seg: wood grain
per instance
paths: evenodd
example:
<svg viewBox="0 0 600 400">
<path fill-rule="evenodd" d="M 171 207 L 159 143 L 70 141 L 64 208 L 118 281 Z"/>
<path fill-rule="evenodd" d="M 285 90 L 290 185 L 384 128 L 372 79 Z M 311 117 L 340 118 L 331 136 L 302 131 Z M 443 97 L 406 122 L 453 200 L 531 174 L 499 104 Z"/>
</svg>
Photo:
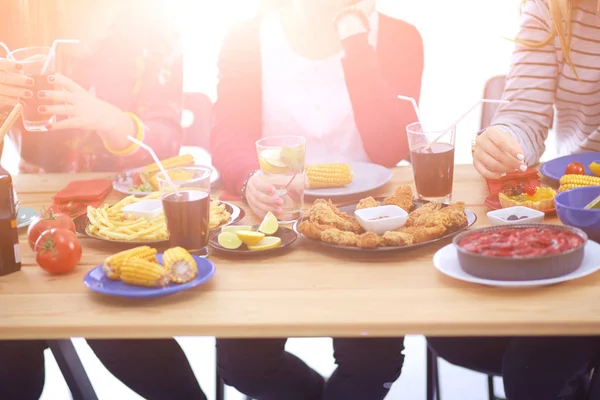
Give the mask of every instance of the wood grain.
<svg viewBox="0 0 600 400">
<path fill-rule="evenodd" d="M 432 265 L 432 255 L 447 241 L 411 251 L 368 255 L 335 251 L 300 240 L 288 251 L 272 257 L 233 258 L 213 252 L 211 259 L 217 266 L 215 277 L 202 287 L 169 297 L 147 301 L 113 298 L 89 292 L 82 283 L 83 275 L 111 253 L 111 245 L 90 239 L 82 239 L 84 253 L 81 265 L 72 273 L 54 278 L 38 268 L 22 233 L 21 244 L 24 266 L 21 272 L 0 278 L 0 338 L 61 338 L 79 336 L 94 338 L 165 337 L 177 335 L 208 335 L 224 337 L 335 336 L 398 336 L 410 333 L 434 335 L 543 335 L 596 334 L 600 332 L 600 273 L 562 285 L 536 289 L 510 290 L 485 287 L 456 281 L 439 274 Z M 37 208 L 49 205 L 52 195 L 73 179 L 99 178 L 101 174 L 85 175 L 21 175 L 14 178 L 23 206 Z M 486 208 L 482 205 L 487 193 L 486 185 L 471 166 L 456 166 L 454 199 L 464 201 L 479 217 L 477 226 L 487 226 Z M 412 183 L 412 172 L 408 166 L 394 170 L 394 181 L 374 194 L 385 195 L 402 183 Z M 115 203 L 123 196 L 113 192 L 106 200 Z M 556 222 L 556 217 L 550 217 L 547 222 Z M 257 220 L 247 216 L 249 224 Z"/>
</svg>

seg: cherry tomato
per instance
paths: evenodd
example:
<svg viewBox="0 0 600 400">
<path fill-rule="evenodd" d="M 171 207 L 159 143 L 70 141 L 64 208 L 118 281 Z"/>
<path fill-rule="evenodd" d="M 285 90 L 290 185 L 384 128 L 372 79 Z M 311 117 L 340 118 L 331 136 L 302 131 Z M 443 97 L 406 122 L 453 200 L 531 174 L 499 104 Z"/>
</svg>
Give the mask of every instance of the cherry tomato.
<svg viewBox="0 0 600 400">
<path fill-rule="evenodd" d="M 571 175 L 569 174 L 572 174 L 585 175 L 585 170 L 584 166 L 580 163 L 576 162 L 572 162 L 566 167 L 565 174 Z"/>
<path fill-rule="evenodd" d="M 525 186 L 524 191 L 527 195 L 532 196 L 534 196 L 537 190 L 536 188 L 530 185 L 526 185 L 528 186 Z"/>
<path fill-rule="evenodd" d="M 35 251 L 35 245 L 39 237 L 43 232 L 54 228 L 57 229 L 66 229 L 76 233 L 75 225 L 72 220 L 68 215 L 60 213 L 54 213 L 52 210 L 48 210 L 39 217 L 35 218 L 28 228 L 27 235 L 28 241 L 31 249 Z"/>
<path fill-rule="evenodd" d="M 66 229 L 50 229 L 42 233 L 35 244 L 36 252 L 36 261 L 41 268 L 52 274 L 60 274 L 68 272 L 75 268 L 81 260 L 82 253 L 82 249 L 75 233 Z"/>
</svg>

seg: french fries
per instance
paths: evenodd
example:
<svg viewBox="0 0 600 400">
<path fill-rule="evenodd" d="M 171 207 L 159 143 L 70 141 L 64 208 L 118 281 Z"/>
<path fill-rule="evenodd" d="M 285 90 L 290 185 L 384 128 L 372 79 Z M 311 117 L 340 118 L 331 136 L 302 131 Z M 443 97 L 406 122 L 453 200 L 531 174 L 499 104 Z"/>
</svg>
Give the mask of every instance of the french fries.
<svg viewBox="0 0 600 400">
<path fill-rule="evenodd" d="M 94 208 L 88 205 L 87 212 L 89 223 L 87 230 L 89 234 L 104 239 L 113 241 L 134 242 L 147 242 L 167 240 L 169 237 L 164 213 L 151 220 L 141 218 L 134 218 L 123 213 L 122 209 L 127 206 L 139 201 L 145 200 L 158 199 L 161 195 L 158 193 L 153 193 L 139 199 L 133 195 L 125 198 L 116 204 L 112 206 L 106 204 L 99 208 Z M 214 229 L 228 222 L 231 216 L 224 204 L 211 200 L 210 207 L 210 229 Z"/>
</svg>

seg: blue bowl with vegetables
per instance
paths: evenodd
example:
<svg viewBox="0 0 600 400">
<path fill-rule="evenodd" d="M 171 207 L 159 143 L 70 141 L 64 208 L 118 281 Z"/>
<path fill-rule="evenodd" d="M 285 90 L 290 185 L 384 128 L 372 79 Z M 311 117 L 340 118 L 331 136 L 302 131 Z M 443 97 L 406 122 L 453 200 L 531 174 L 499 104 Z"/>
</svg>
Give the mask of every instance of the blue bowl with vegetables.
<svg viewBox="0 0 600 400">
<path fill-rule="evenodd" d="M 555 198 L 556 211 L 560 221 L 564 224 L 582 229 L 588 236 L 590 240 L 600 242 L 600 186 L 591 186 L 589 187 L 582 187 L 569 190 L 558 194 Z"/>
</svg>

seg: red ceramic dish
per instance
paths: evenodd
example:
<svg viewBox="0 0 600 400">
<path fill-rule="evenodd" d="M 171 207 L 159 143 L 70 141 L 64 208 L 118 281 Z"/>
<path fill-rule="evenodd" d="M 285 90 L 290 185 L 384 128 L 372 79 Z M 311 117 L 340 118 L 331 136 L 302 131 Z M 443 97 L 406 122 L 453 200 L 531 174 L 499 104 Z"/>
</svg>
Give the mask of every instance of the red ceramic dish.
<svg viewBox="0 0 600 400">
<path fill-rule="evenodd" d="M 486 279 L 509 281 L 537 280 L 559 277 L 575 271 L 581 264 L 584 254 L 584 248 L 587 241 L 587 235 L 579 229 L 560 225 L 524 224 L 518 225 L 489 227 L 462 233 L 455 237 L 454 243 L 461 268 L 471 275 Z"/>
</svg>

